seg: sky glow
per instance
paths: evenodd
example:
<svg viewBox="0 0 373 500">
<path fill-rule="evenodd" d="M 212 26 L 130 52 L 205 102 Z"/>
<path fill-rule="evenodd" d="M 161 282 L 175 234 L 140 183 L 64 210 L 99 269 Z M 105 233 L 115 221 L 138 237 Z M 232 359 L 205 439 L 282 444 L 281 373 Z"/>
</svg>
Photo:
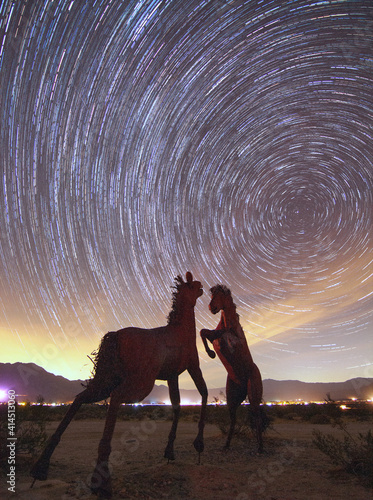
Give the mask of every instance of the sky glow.
<svg viewBox="0 0 373 500">
<path fill-rule="evenodd" d="M 0 314 L 1 362 L 35 362 L 49 371 L 71 379 L 88 378 L 92 365 L 87 356 L 97 347 L 103 333 L 132 325 L 149 328 L 165 324 L 171 305 L 171 288 L 175 276 L 190 270 L 206 290 L 196 307 L 197 330 L 216 327 L 219 319 L 208 312 L 208 289 L 219 282 L 230 288 L 254 358 L 265 378 L 331 382 L 358 377 L 373 377 L 373 257 L 372 246 L 373 182 L 373 9 L 372 0 L 320 2 L 275 0 L 251 1 L 125 1 L 6 0 L 1 3 L 0 65 L 1 159 L 0 198 Z M 220 362 L 207 357 L 198 338 L 202 369 L 210 387 L 223 387 L 227 375 Z M 180 386 L 191 389 L 193 384 L 185 374 Z"/>
</svg>

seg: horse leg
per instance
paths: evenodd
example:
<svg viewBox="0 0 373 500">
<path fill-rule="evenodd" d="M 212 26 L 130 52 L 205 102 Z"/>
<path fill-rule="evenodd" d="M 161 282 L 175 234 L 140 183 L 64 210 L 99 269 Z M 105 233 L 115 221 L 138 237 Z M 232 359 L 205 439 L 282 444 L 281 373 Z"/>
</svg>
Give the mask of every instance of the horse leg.
<svg viewBox="0 0 373 500">
<path fill-rule="evenodd" d="M 168 458 L 168 461 L 175 460 L 174 451 L 174 445 L 180 412 L 180 395 L 178 381 L 178 376 L 168 379 L 169 393 L 171 402 L 173 410 L 173 420 L 170 432 L 168 438 L 168 442 L 164 452 L 164 458 Z"/>
<path fill-rule="evenodd" d="M 206 352 L 209 356 L 210 358 L 214 359 L 216 355 L 214 351 L 211 349 L 210 348 L 207 342 L 208 335 L 214 332 L 206 329 L 202 329 L 200 332 L 200 335 Z M 211 342 L 213 341 L 209 339 Z"/>
<path fill-rule="evenodd" d="M 59 442 L 63 433 L 83 403 L 90 402 L 90 392 L 86 389 L 78 394 L 54 433 L 49 439 L 41 455 L 31 469 L 30 474 L 35 480 L 46 480 L 48 475 L 48 471 L 52 454 Z"/>
<path fill-rule="evenodd" d="M 263 453 L 263 442 L 262 431 L 263 433 L 261 406 L 260 406 L 262 399 L 263 389 L 261 375 L 258 368 L 254 363 L 252 372 L 250 377 L 248 381 L 248 395 L 250 403 L 253 413 L 255 428 L 256 435 L 258 448 L 258 453 Z"/>
<path fill-rule="evenodd" d="M 201 396 L 201 409 L 200 418 L 198 426 L 198 433 L 196 438 L 193 443 L 194 446 L 199 455 L 198 456 L 198 463 L 200 463 L 200 455 L 204 449 L 204 439 L 203 435 L 206 417 L 206 412 L 208 393 L 207 387 L 200 368 L 198 358 L 197 356 L 197 361 L 188 371 L 196 386 Z"/>
<path fill-rule="evenodd" d="M 236 413 L 238 408 L 246 396 L 246 389 L 241 386 L 237 384 L 229 377 L 227 377 L 226 391 L 227 399 L 227 403 L 229 412 L 230 422 L 230 426 L 226 441 L 224 448 L 226 450 L 230 449 L 230 444 L 234 433 L 236 421 Z"/>
<path fill-rule="evenodd" d="M 118 410 L 121 403 L 121 399 L 118 392 L 116 394 L 112 394 L 110 403 L 105 423 L 104 431 L 98 449 L 98 456 L 96 466 L 91 478 L 91 491 L 95 494 L 99 494 L 101 498 L 111 498 L 112 494 L 111 479 L 109 468 L 109 458 L 111 451 L 111 442 L 115 426 Z"/>
</svg>

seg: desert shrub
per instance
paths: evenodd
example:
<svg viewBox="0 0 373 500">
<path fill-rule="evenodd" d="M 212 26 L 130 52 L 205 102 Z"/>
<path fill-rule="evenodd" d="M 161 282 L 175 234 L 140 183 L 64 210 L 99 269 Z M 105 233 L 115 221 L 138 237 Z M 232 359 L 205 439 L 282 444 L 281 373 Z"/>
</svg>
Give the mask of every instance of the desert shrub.
<svg viewBox="0 0 373 500">
<path fill-rule="evenodd" d="M 16 454 L 26 453 L 35 456 L 41 450 L 45 443 L 47 438 L 46 427 L 48 420 L 48 414 L 47 409 L 43 404 L 43 399 L 39 397 L 39 406 L 33 405 L 32 407 L 29 403 L 24 406 L 16 405 L 16 435 L 17 439 L 16 446 Z M 8 435 L 8 429 L 6 415 L 7 409 L 7 405 L 1 405 L 0 433 L 0 442 L 6 443 Z M 5 467 L 7 463 L 8 449 L 4 446 L 0 446 L 0 462 L 2 467 Z"/>
<path fill-rule="evenodd" d="M 236 418 L 235 431 L 235 435 L 246 437 L 251 434 L 251 430 L 249 425 L 248 414 L 246 410 L 242 405 L 237 409 Z M 230 426 L 230 420 L 228 408 L 226 405 L 224 408 L 225 412 L 218 412 L 221 414 L 216 416 L 214 423 L 217 425 L 220 430 L 224 435 L 228 434 Z"/>
<path fill-rule="evenodd" d="M 237 410 L 236 416 L 235 435 L 243 437 L 251 436 L 255 430 L 255 417 L 251 405 L 240 405 Z M 216 407 L 212 415 L 210 414 L 208 420 L 218 426 L 218 427 L 223 434 L 227 434 L 230 427 L 230 420 L 228 408 L 227 406 Z M 272 418 L 268 414 L 264 406 L 260 406 L 261 417 L 262 421 L 262 431 L 265 432 L 270 426 L 272 422 Z"/>
<path fill-rule="evenodd" d="M 318 424 L 316 425 L 325 424 L 330 424 L 331 422 L 331 420 L 329 416 L 321 413 L 322 414 L 316 414 L 311 417 L 309 421 L 312 424 Z"/>
<path fill-rule="evenodd" d="M 288 412 L 283 415 L 283 417 L 289 420 L 298 420 L 300 418 L 297 412 Z"/>
<path fill-rule="evenodd" d="M 47 439 L 46 425 L 49 420 L 48 415 L 48 408 L 44 404 L 44 400 L 42 396 L 38 396 L 38 405 L 32 405 L 28 404 L 22 408 L 18 406 L 17 417 L 17 452 L 30 454 L 34 456 L 42 449 Z"/>
<path fill-rule="evenodd" d="M 267 412 L 269 412 L 274 418 L 279 419 L 287 419 L 288 412 L 289 413 L 297 413 L 293 407 L 291 406 L 287 407 L 278 405 L 275 405 L 268 408 L 267 406 Z"/>
<path fill-rule="evenodd" d="M 328 403 L 321 406 L 322 412 L 325 415 L 329 417 L 331 421 L 335 420 L 339 420 L 341 418 L 343 411 L 338 403 Z"/>
<path fill-rule="evenodd" d="M 373 404 L 366 402 L 355 402 L 349 405 L 348 416 L 349 418 L 354 419 L 358 421 L 371 421 L 373 417 Z"/>
<path fill-rule="evenodd" d="M 154 408 L 152 408 L 152 410 L 149 415 L 149 418 L 152 420 L 167 420 L 170 412 L 168 408 L 161 406 L 157 406 Z"/>
<path fill-rule="evenodd" d="M 194 406 L 182 406 L 181 411 L 180 418 L 187 421 L 196 422 L 199 420 L 201 411 L 201 407 L 193 405 Z"/>
<path fill-rule="evenodd" d="M 325 412 L 324 405 L 318 405 L 314 403 L 310 403 L 309 405 L 304 405 L 302 408 L 302 418 L 304 421 L 308 421 L 318 415 Z"/>
<path fill-rule="evenodd" d="M 335 465 L 342 466 L 346 471 L 364 477 L 373 487 L 373 436 L 370 429 L 366 434 L 359 433 L 355 438 L 349 433 L 345 425 L 338 423 L 339 426 L 343 432 L 343 439 L 338 438 L 330 434 L 325 434 L 317 430 L 313 429 L 313 444 L 322 452 L 330 458 L 331 462 Z"/>
<path fill-rule="evenodd" d="M 277 418 L 289 420 L 302 420 L 307 421 L 314 415 L 320 413 L 320 409 L 319 405 L 313 404 L 308 405 L 298 404 L 288 404 L 286 405 L 277 405 L 270 407 L 270 414 Z"/>
<path fill-rule="evenodd" d="M 273 420 L 272 418 L 267 411 L 267 410 L 266 406 L 261 405 L 260 408 L 261 422 L 262 430 L 263 434 L 269 427 L 271 427 Z M 255 415 L 253 409 L 251 405 L 249 405 L 248 408 L 248 418 L 249 424 L 252 430 L 256 429 L 255 419 Z"/>
<path fill-rule="evenodd" d="M 334 420 L 338 420 L 342 415 L 342 411 L 339 404 L 331 403 L 325 403 L 321 405 L 315 403 L 311 403 L 308 405 L 300 405 L 298 411 L 303 420 L 314 424 L 317 423 L 329 423 Z"/>
<path fill-rule="evenodd" d="M 104 404 L 100 405 L 92 404 L 83 404 L 79 410 L 74 416 L 74 420 L 95 419 L 105 419 L 107 413 L 108 405 Z M 67 411 L 65 408 L 62 416 L 61 414 L 61 420 Z"/>
<path fill-rule="evenodd" d="M 1 418 L 0 421 L 0 442 L 5 444 L 7 441 L 8 433 L 7 422 L 6 418 Z M 4 467 L 7 462 L 8 455 L 8 451 L 7 446 L 3 445 L 1 446 L 0 447 L 0 461 L 1 467 Z M 5 405 L 2 406 L 5 408 Z M 2 414 L 1 417 L 3 416 Z"/>
</svg>

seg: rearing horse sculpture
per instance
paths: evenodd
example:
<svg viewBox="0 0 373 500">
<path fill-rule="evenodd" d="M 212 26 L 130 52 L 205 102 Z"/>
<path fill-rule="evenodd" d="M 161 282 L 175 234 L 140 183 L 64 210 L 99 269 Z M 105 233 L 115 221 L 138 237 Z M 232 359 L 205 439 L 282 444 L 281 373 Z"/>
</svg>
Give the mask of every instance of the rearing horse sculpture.
<svg viewBox="0 0 373 500">
<path fill-rule="evenodd" d="M 102 497 L 111 498 L 112 494 L 111 479 L 108 466 L 111 449 L 111 443 L 119 407 L 123 403 L 135 403 L 141 401 L 151 392 L 156 379 L 167 380 L 173 411 L 173 421 L 164 455 L 169 460 L 174 460 L 174 445 L 180 409 L 180 397 L 178 383 L 178 376 L 187 369 L 202 397 L 202 402 L 198 434 L 193 444 L 199 455 L 204 449 L 203 434 L 207 400 L 207 388 L 201 372 L 196 344 L 196 330 L 194 308 L 197 300 L 203 293 L 200 281 L 193 281 L 192 273 L 186 272 L 186 283 L 179 275 L 175 280 L 172 309 L 168 317 L 168 325 L 152 329 L 145 329 L 130 327 L 114 332 L 107 333 L 103 338 L 95 359 L 95 374 L 88 382 L 86 389 L 77 395 L 69 410 L 48 442 L 42 454 L 31 470 L 31 475 L 34 479 L 43 480 L 47 479 L 50 458 L 64 431 L 82 404 L 96 402 L 110 397 L 110 404 L 101 441 L 99 445 L 97 463 L 91 481 L 91 490 Z"/>
<path fill-rule="evenodd" d="M 215 352 L 210 349 L 206 339 L 212 342 L 215 351 L 228 372 L 226 387 L 227 404 L 230 416 L 230 427 L 225 446 L 228 450 L 234 432 L 237 408 L 248 396 L 253 412 L 258 448 L 258 452 L 263 452 L 262 428 L 263 424 L 260 404 L 262 400 L 263 389 L 261 375 L 257 366 L 253 361 L 244 333 L 239 321 L 239 317 L 229 289 L 223 285 L 217 285 L 209 289 L 212 297 L 209 306 L 210 311 L 215 314 L 221 311 L 221 319 L 215 330 L 202 329 L 200 333 L 207 353 L 211 358 L 215 358 Z"/>
</svg>

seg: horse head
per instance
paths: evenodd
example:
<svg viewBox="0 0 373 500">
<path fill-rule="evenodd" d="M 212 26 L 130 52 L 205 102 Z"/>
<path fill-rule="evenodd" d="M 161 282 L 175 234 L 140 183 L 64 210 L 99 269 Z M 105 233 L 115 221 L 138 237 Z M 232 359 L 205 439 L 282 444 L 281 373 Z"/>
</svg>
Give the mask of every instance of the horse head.
<svg viewBox="0 0 373 500">
<path fill-rule="evenodd" d="M 174 288 L 172 309 L 168 317 L 168 323 L 175 321 L 179 317 L 181 308 L 186 306 L 187 308 L 192 307 L 193 309 L 196 304 L 197 299 L 203 294 L 203 291 L 201 282 L 193 280 L 192 272 L 186 272 L 186 283 L 183 279 L 179 274 L 175 279 L 175 283 Z"/>
<path fill-rule="evenodd" d="M 211 300 L 209 306 L 209 310 L 214 314 L 216 314 L 223 309 L 226 303 L 227 299 L 232 300 L 231 296 L 231 292 L 226 286 L 218 284 L 210 289 L 211 296 Z"/>
<path fill-rule="evenodd" d="M 201 282 L 194 280 L 193 279 L 192 273 L 188 271 L 186 274 L 186 283 L 182 282 L 186 285 L 186 290 L 190 291 L 189 292 L 190 298 L 194 301 L 194 305 L 199 297 L 202 296 L 203 292 L 203 287 L 201 283 Z"/>
</svg>

